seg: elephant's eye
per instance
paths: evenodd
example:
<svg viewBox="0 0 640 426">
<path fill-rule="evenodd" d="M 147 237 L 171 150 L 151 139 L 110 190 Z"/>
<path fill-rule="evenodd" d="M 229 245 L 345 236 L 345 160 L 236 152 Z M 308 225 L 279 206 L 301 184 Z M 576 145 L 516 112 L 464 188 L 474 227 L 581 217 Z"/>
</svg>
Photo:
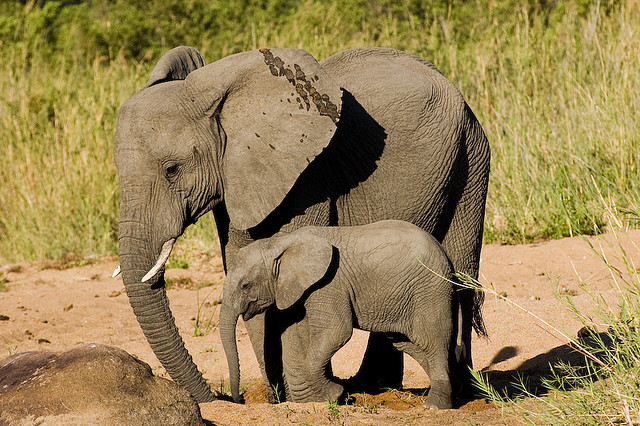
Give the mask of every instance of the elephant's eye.
<svg viewBox="0 0 640 426">
<path fill-rule="evenodd" d="M 247 290 L 249 288 L 250 284 L 248 281 L 244 281 L 240 284 L 240 288 L 243 290 Z"/>
<path fill-rule="evenodd" d="M 175 177 L 177 174 L 179 170 L 178 164 L 174 163 L 170 163 L 172 164 L 168 164 L 165 168 L 165 177 L 169 179 Z"/>
</svg>

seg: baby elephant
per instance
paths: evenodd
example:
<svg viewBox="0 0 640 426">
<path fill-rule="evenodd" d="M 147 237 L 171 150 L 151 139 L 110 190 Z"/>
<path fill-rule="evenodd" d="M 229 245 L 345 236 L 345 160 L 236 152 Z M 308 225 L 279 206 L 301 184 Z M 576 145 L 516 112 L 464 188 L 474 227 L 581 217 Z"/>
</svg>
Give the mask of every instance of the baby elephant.
<svg viewBox="0 0 640 426">
<path fill-rule="evenodd" d="M 403 221 L 390 220 L 362 226 L 344 227 L 304 227 L 290 233 L 280 233 L 270 238 L 256 241 L 240 250 L 225 282 L 220 321 L 220 331 L 229 366 L 232 397 L 239 401 L 239 367 L 235 330 L 239 314 L 246 321 L 275 303 L 276 308 L 285 312 L 286 323 L 281 324 L 283 361 L 288 396 L 298 402 L 336 400 L 343 392 L 343 387 L 329 379 L 326 374 L 332 355 L 350 340 L 354 327 L 387 335 L 396 347 L 413 357 L 426 371 L 432 383 L 426 403 L 429 408 L 452 408 L 452 390 L 449 373 L 462 352 L 459 321 L 459 307 L 453 283 L 455 279 L 451 262 L 438 242 L 421 228 Z"/>
</svg>

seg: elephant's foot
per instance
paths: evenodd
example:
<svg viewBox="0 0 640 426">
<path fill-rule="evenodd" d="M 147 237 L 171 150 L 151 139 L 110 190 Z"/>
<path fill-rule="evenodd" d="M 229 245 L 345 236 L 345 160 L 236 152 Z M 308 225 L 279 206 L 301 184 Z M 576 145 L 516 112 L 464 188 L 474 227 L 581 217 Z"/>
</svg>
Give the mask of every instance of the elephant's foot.
<svg viewBox="0 0 640 426">
<path fill-rule="evenodd" d="M 452 409 L 452 403 L 451 398 L 441 394 L 439 395 L 434 395 L 430 392 L 428 396 L 424 402 L 424 406 L 429 410 L 448 409 Z"/>
<path fill-rule="evenodd" d="M 344 394 L 344 388 L 340 384 L 326 380 L 324 384 L 317 384 L 314 386 L 310 386 L 306 385 L 291 393 L 289 400 L 302 403 L 311 402 L 318 402 L 337 401 Z"/>
<path fill-rule="evenodd" d="M 322 401 L 335 401 L 339 399 L 342 395 L 344 391 L 344 387 L 336 382 L 329 381 L 324 385 L 320 396 Z"/>
<path fill-rule="evenodd" d="M 449 384 L 444 384 L 432 383 L 432 386 L 426 399 L 423 405 L 428 409 L 432 410 L 443 409 L 451 409 L 452 407 L 451 390 Z"/>
</svg>

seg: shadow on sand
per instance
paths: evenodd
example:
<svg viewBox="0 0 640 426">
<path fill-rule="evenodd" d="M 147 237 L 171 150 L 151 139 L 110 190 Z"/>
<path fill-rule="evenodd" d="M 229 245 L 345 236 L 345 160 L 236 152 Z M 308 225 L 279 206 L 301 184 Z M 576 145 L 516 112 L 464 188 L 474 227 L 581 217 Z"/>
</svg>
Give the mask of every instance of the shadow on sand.
<svg viewBox="0 0 640 426">
<path fill-rule="evenodd" d="M 539 396 L 545 395 L 549 390 L 545 383 L 554 382 L 556 378 L 561 377 L 563 373 L 561 366 L 568 365 L 580 372 L 579 376 L 583 379 L 596 373 L 593 369 L 587 369 L 587 355 L 566 343 L 525 361 L 513 370 L 496 370 L 490 369 L 493 365 L 511 358 L 518 354 L 518 349 L 513 346 L 506 346 L 499 351 L 488 366 L 480 372 L 484 377 L 486 382 L 502 395 L 512 399 L 534 395 Z M 614 338 L 610 332 L 596 333 L 583 328 L 579 334 L 578 343 L 593 353 L 601 353 L 612 348 L 614 344 Z M 563 380 L 562 385 L 563 390 L 571 390 L 580 386 L 579 382 L 568 380 Z M 479 399 L 484 397 L 482 395 L 472 399 Z"/>
<path fill-rule="evenodd" d="M 587 371 L 587 356 L 575 348 L 565 344 L 554 348 L 525 361 L 513 370 L 500 371 L 491 369 L 492 365 L 513 357 L 517 355 L 517 348 L 510 346 L 505 347 L 498 352 L 488 367 L 481 372 L 489 384 L 501 394 L 513 399 L 522 396 L 532 395 L 541 396 L 548 392 L 545 382 L 551 381 L 562 374 L 560 366 L 569 365 L 580 370 L 584 369 L 583 378 L 595 372 L 591 370 Z M 609 332 L 594 333 L 586 330 L 578 341 L 582 346 L 587 348 L 592 353 L 613 348 L 614 338 Z M 563 383 L 563 388 L 569 390 L 574 386 L 568 381 Z"/>
<path fill-rule="evenodd" d="M 523 362 L 517 367 L 511 370 L 495 370 L 491 368 L 495 365 L 518 355 L 518 348 L 513 346 L 505 346 L 496 354 L 488 366 L 480 372 L 484 377 L 486 382 L 502 395 L 512 399 L 534 395 L 539 396 L 545 395 L 549 390 L 544 384 L 563 374 L 560 365 L 569 365 L 581 372 L 580 376 L 584 378 L 589 374 L 594 374 L 594 370 L 585 368 L 587 364 L 585 354 L 566 344 L 556 347 Z M 609 332 L 594 333 L 586 330 L 577 341 L 592 352 L 602 352 L 605 348 L 609 349 L 613 347 L 614 339 Z M 396 392 L 404 395 L 409 406 L 416 406 L 416 400 L 428 394 L 429 388 L 406 388 Z M 365 392 L 370 395 L 379 395 L 372 400 L 386 400 L 392 391 L 388 389 L 381 390 L 359 389 L 345 380 L 348 392 Z M 478 391 L 478 395 L 466 398 L 461 398 L 454 402 L 456 409 L 473 401 L 484 400 L 485 396 Z M 570 381 L 563 381 L 563 389 L 569 390 L 579 385 Z M 390 401 L 383 401 L 385 405 Z"/>
</svg>

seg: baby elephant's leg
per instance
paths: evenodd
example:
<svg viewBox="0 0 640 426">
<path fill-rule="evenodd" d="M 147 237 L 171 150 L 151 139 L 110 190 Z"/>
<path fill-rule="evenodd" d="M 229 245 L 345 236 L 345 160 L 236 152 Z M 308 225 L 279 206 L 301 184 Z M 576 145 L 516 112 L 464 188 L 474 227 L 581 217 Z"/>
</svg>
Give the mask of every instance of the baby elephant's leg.
<svg viewBox="0 0 640 426">
<path fill-rule="evenodd" d="M 430 409 L 448 409 L 452 408 L 452 390 L 450 382 L 448 363 L 448 352 L 446 344 L 442 345 L 430 345 L 424 349 L 411 342 L 406 341 L 394 343 L 396 347 L 408 354 L 420 364 L 429 377 L 431 384 L 428 396 L 425 402 L 425 406 Z"/>
<path fill-rule="evenodd" d="M 311 338 L 310 347 L 307 355 L 308 371 L 307 380 L 314 389 L 315 399 L 319 401 L 335 401 L 341 396 L 344 390 L 343 386 L 330 380 L 327 376 L 329 369 L 331 358 L 350 338 L 352 333 L 352 326 L 350 320 L 341 321 L 342 316 L 337 316 L 332 320 L 325 319 L 323 324 L 316 324 L 311 334 Z"/>
<path fill-rule="evenodd" d="M 328 363 L 334 352 L 323 357 L 326 361 L 320 360 L 320 357 L 313 356 L 309 361 L 309 369 L 308 382 L 311 383 L 314 389 L 314 401 L 334 401 L 341 397 L 344 390 L 343 386 L 329 379 L 325 374 L 326 368 L 319 365 Z"/>
</svg>

